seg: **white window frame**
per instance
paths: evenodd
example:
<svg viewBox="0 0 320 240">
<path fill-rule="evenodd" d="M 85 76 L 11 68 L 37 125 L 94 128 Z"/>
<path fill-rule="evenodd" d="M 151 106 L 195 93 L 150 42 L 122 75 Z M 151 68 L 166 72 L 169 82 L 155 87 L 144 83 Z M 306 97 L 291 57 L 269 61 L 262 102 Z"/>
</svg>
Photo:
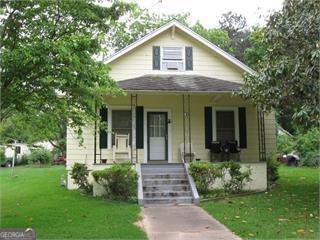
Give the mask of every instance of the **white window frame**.
<svg viewBox="0 0 320 240">
<path fill-rule="evenodd" d="M 185 64 L 186 66 L 185 61 L 186 63 L 185 58 L 185 46 L 161 46 L 160 49 L 160 69 L 161 71 L 176 72 L 180 72 L 185 71 L 186 67 Z M 169 47 L 175 47 L 179 48 L 178 47 L 182 49 L 182 60 L 183 66 L 182 70 L 173 70 L 163 69 L 162 65 L 163 61 L 163 48 L 167 48 Z"/>
<path fill-rule="evenodd" d="M 212 116 L 213 124 L 212 122 L 213 130 L 213 141 L 217 141 L 217 125 L 216 112 L 219 111 L 233 111 L 234 113 L 234 117 L 235 135 L 235 140 L 237 140 L 239 146 L 239 126 L 238 115 L 239 115 L 238 111 L 238 107 L 213 107 Z"/>
<path fill-rule="evenodd" d="M 131 107 L 129 106 L 108 106 L 108 149 L 112 149 L 112 111 L 115 110 L 130 110 L 131 112 Z M 130 135 L 132 134 L 131 132 Z"/>
</svg>

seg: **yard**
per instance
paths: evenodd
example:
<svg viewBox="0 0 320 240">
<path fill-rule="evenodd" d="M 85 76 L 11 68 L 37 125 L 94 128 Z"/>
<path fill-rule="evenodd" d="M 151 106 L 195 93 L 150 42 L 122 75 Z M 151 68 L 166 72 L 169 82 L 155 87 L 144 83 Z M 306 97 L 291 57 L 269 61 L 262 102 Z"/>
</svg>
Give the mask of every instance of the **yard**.
<svg viewBox="0 0 320 240">
<path fill-rule="evenodd" d="M 245 239 L 294 239 L 298 238 L 313 239 L 319 239 L 319 169 L 304 168 L 286 167 L 280 167 L 280 179 L 277 187 L 269 192 L 238 198 L 231 198 L 226 200 L 206 202 L 201 204 L 204 209 L 239 236 Z"/>
<path fill-rule="evenodd" d="M 88 196 L 84 196 L 76 191 L 69 191 L 59 185 L 60 176 L 65 173 L 65 167 L 58 166 L 44 168 L 28 167 L 17 167 L 15 170 L 16 178 L 11 179 L 11 169 L 0 168 L 1 198 L 1 228 L 10 227 L 31 227 L 35 229 L 37 234 L 38 239 L 108 239 L 142 239 L 146 238 L 145 233 L 133 224 L 138 220 L 139 209 L 138 205 L 134 203 L 124 203 L 108 201 Z"/>
</svg>

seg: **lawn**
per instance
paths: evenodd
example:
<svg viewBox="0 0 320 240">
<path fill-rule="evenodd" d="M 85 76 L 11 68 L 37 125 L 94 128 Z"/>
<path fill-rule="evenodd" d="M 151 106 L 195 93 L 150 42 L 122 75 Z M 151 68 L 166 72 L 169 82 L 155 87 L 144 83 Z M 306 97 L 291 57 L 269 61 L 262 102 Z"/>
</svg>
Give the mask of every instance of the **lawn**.
<svg viewBox="0 0 320 240">
<path fill-rule="evenodd" d="M 245 239 L 295 239 L 299 238 L 310 239 L 319 239 L 319 169 L 304 168 L 286 167 L 280 167 L 280 178 L 277 187 L 270 191 L 260 194 L 236 198 L 231 198 L 228 200 L 214 201 L 202 203 L 201 206 L 209 213 L 234 232 L 239 236 Z"/>
<path fill-rule="evenodd" d="M 139 208 L 137 204 L 133 203 L 125 203 L 108 201 L 80 194 L 78 191 L 69 191 L 59 185 L 61 175 L 65 173 L 64 167 L 58 166 L 44 168 L 30 167 L 17 167 L 15 174 L 18 176 L 12 180 L 10 169 L 0 168 L 1 204 L 1 218 L 0 227 L 31 227 L 35 229 L 37 234 L 37 239 L 109 239 L 146 239 L 146 234 L 133 224 L 138 220 Z"/>
</svg>

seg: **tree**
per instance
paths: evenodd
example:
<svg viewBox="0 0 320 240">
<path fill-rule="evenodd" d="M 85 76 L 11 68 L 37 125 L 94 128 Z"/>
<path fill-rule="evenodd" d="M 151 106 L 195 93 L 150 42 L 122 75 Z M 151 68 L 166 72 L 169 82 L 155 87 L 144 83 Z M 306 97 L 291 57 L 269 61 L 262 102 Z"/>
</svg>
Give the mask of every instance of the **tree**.
<svg viewBox="0 0 320 240">
<path fill-rule="evenodd" d="M 27 114 L 35 116 L 42 115 L 52 115 L 54 120 L 60 116 L 70 120 L 70 126 L 83 126 L 89 119 L 97 118 L 96 109 L 102 103 L 101 93 L 114 94 L 119 93 L 115 84 L 108 75 L 109 67 L 97 58 L 101 50 L 101 44 L 105 35 L 109 32 L 111 24 L 125 14 L 131 5 L 115 1 L 108 7 L 96 5 L 94 0 L 66 0 L 48 1 L 34 0 L 32 1 L 2 1 L 0 5 L 2 9 L 0 29 L 1 37 L 0 48 L 1 70 L 1 122 L 18 113 Z"/>
<path fill-rule="evenodd" d="M 255 28 L 250 32 L 249 37 L 250 47 L 244 50 L 244 58 L 246 63 L 251 67 L 255 69 L 262 60 L 263 58 L 266 54 L 269 46 L 265 40 L 265 31 L 267 31 L 263 28 Z"/>
<path fill-rule="evenodd" d="M 256 76 L 246 76 L 245 83 L 240 95 L 251 100 L 255 103 L 268 110 L 272 108 L 281 109 L 287 109 L 294 113 L 292 119 L 301 130 L 306 130 L 314 126 L 319 127 L 319 121 L 320 106 L 319 97 L 320 86 L 319 81 L 319 66 L 320 50 L 319 46 L 320 26 L 319 1 L 297 0 L 286 0 L 282 10 L 271 15 L 266 28 L 265 39 L 267 45 L 270 46 L 265 56 L 257 68 L 258 72 Z"/>
<path fill-rule="evenodd" d="M 57 116 L 50 114 L 41 112 L 34 115 L 25 114 L 21 113 L 17 113 L 10 117 L 3 120 L 0 127 L 0 144 L 5 144 L 14 139 L 20 142 L 31 144 L 41 141 L 48 141 L 60 152 L 64 153 L 66 150 L 66 133 L 67 119 L 63 116 Z"/>
<path fill-rule="evenodd" d="M 192 26 L 192 30 L 216 45 L 221 48 L 227 51 L 230 43 L 230 39 L 227 32 L 223 30 L 218 28 L 214 28 L 208 29 L 203 26 L 200 22 L 197 22 L 196 24 Z"/>
<path fill-rule="evenodd" d="M 244 61 L 244 51 L 250 46 L 249 39 L 249 31 L 245 28 L 247 28 L 247 25 L 246 18 L 240 14 L 235 13 L 231 12 L 226 12 L 228 13 L 223 14 L 220 19 L 219 21 L 220 27 L 221 29 L 227 32 L 230 39 L 229 52 L 233 54 L 235 57 L 241 61 Z"/>
<path fill-rule="evenodd" d="M 106 44 L 107 48 L 111 50 L 116 51 L 120 50 L 125 47 L 137 40 L 143 37 L 152 31 L 158 28 L 171 20 L 175 19 L 184 24 L 184 25 L 188 25 L 187 20 L 188 22 L 189 15 L 188 13 L 184 14 L 175 14 L 169 15 L 163 14 L 161 15 L 149 12 L 147 9 L 143 9 L 138 6 L 139 5 L 133 4 L 125 19 L 121 19 L 113 24 L 112 28 L 111 33 L 106 40 Z"/>
</svg>

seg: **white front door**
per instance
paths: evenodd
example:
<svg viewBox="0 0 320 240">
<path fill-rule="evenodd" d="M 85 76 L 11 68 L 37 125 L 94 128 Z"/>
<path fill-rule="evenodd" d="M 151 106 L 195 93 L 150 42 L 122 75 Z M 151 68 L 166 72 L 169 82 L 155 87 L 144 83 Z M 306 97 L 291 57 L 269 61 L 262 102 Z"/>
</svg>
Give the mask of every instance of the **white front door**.
<svg viewBox="0 0 320 240">
<path fill-rule="evenodd" d="M 148 134 L 148 160 L 168 160 L 167 157 L 168 156 L 167 151 L 168 147 L 167 146 L 167 112 L 148 112 L 148 120 L 147 124 Z"/>
</svg>

